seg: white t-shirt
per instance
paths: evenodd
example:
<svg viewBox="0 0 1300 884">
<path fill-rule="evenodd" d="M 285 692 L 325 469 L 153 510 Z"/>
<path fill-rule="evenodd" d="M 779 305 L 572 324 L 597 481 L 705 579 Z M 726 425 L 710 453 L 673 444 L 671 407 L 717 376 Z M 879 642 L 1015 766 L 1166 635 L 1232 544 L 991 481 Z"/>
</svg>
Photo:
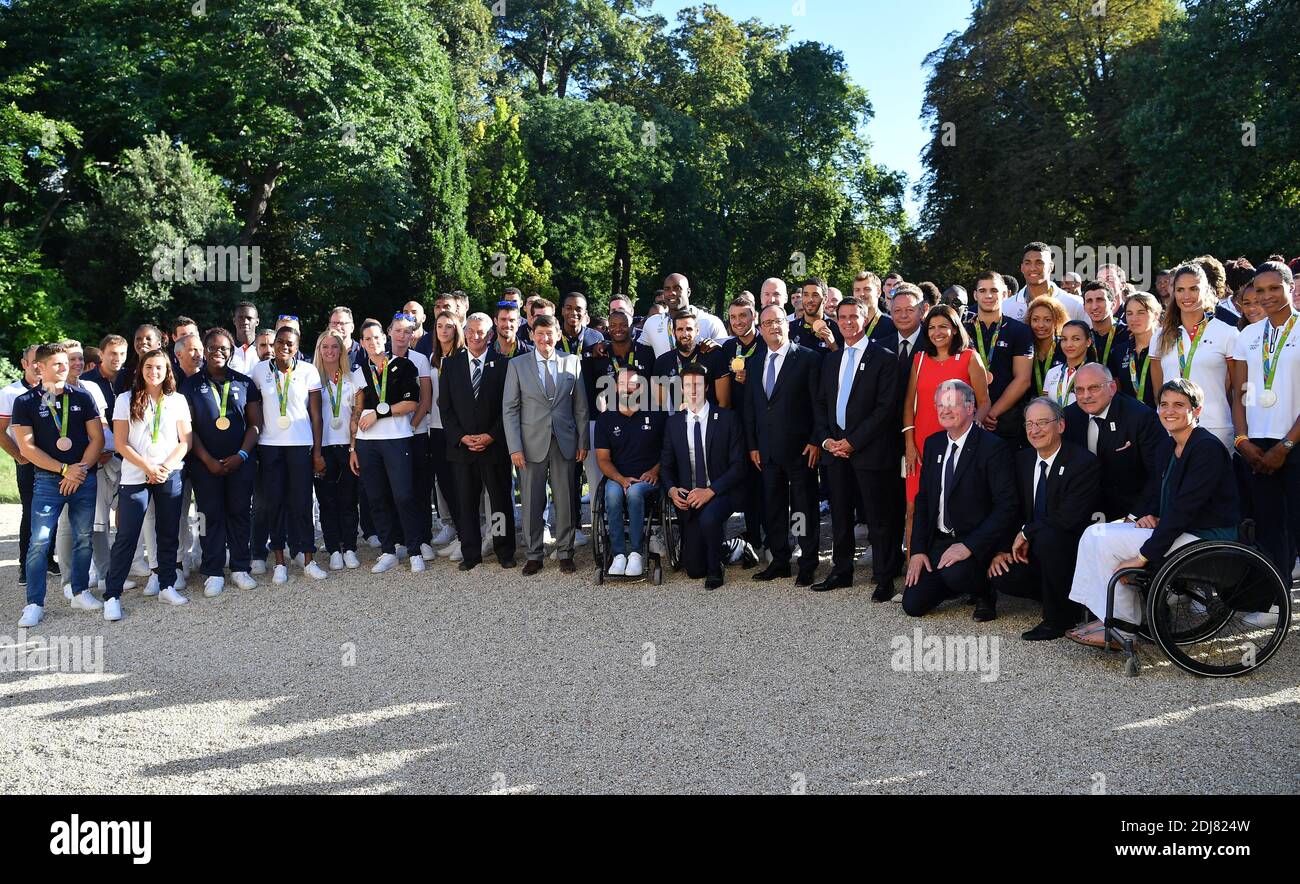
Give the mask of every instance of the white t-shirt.
<svg viewBox="0 0 1300 884">
<path fill-rule="evenodd" d="M 653 348 L 657 358 L 675 348 L 676 344 L 671 325 L 670 314 L 658 314 L 647 319 L 643 326 L 640 342 Z M 696 308 L 698 341 L 710 340 L 720 343 L 730 336 L 725 326 L 719 318 Z"/>
<path fill-rule="evenodd" d="M 1086 322 L 1091 329 L 1092 323 L 1085 310 L 1083 299 L 1064 290 L 1052 282 L 1049 291 L 1063 306 L 1070 320 L 1080 320 Z M 1006 316 L 1027 323 L 1026 316 L 1029 304 L 1034 299 L 1029 295 L 1027 287 L 1023 287 L 1017 293 L 1004 299 L 1001 312 Z"/>
<path fill-rule="evenodd" d="M 309 393 L 321 391 L 319 374 L 311 362 L 296 361 L 292 364 L 286 403 L 286 415 L 290 420 L 289 429 L 281 429 L 278 422 L 281 415 L 276 383 L 284 384 L 284 376 L 273 370 L 275 360 L 271 359 L 254 366 L 250 376 L 261 392 L 264 426 L 258 444 L 265 446 L 311 446 L 314 442 L 308 407 Z"/>
<path fill-rule="evenodd" d="M 357 441 L 371 441 L 410 438 L 413 434 L 409 416 L 395 416 L 391 414 L 378 418 L 369 431 L 359 428 L 356 437 Z M 357 367 L 352 374 L 352 381 L 356 389 L 363 390 L 367 387 L 366 379 L 362 369 Z M 419 355 L 408 351 L 407 357 L 393 357 L 393 359 L 402 358 L 408 358 L 412 355 Z"/>
<path fill-rule="evenodd" d="M 345 370 L 340 377 L 341 391 L 335 389 L 332 377 L 322 380 L 322 431 L 323 435 L 322 446 L 339 445 L 351 446 L 350 422 L 356 395 L 358 389 L 349 373 Z M 336 429 L 331 426 L 334 417 L 331 401 L 331 390 L 338 400 L 340 426 Z"/>
<path fill-rule="evenodd" d="M 1271 329 L 1273 333 L 1272 346 L 1277 346 L 1287 325 L 1274 329 L 1266 317 L 1239 332 L 1233 358 L 1247 365 L 1250 395 L 1245 398 L 1246 405 L 1247 433 L 1251 438 L 1282 439 L 1287 435 L 1300 412 L 1300 319 L 1293 328 L 1279 354 L 1273 357 L 1278 365 L 1271 389 L 1277 398 L 1276 404 L 1266 409 L 1260 403 L 1260 396 L 1265 389 L 1263 363 L 1263 337 Z"/>
<path fill-rule="evenodd" d="M 1063 362 L 1049 369 L 1044 379 L 1044 395 L 1057 401 L 1063 408 L 1075 403 L 1076 398 L 1072 381 L 1074 371 L 1067 373 L 1067 367 Z M 1058 397 L 1058 387 L 1060 392 Z"/>
<path fill-rule="evenodd" d="M 164 396 L 157 443 L 153 441 L 153 428 L 157 405 L 151 400 L 147 402 L 140 420 L 131 420 L 130 414 L 132 393 L 128 391 L 117 395 L 112 418 L 129 422 L 128 445 L 150 463 L 159 464 L 175 449 L 179 441 L 178 424 L 182 421 L 189 423 L 191 419 L 188 402 L 181 393 L 172 393 Z M 124 457 L 122 461 L 121 486 L 147 484 L 147 477 L 140 468 Z"/>
<path fill-rule="evenodd" d="M 79 389 L 86 392 L 94 401 L 101 416 L 109 416 L 109 410 L 101 388 L 95 383 L 76 384 Z M 107 417 L 102 421 L 105 440 L 103 452 L 111 452 L 115 450 L 114 439 L 112 432 L 112 417 Z"/>
<path fill-rule="evenodd" d="M 0 417 L 11 419 L 15 400 L 29 391 L 20 379 L 15 381 L 0 389 Z M 9 437 L 16 443 L 16 438 L 12 423 L 7 430 Z"/>
<path fill-rule="evenodd" d="M 431 363 L 428 357 L 409 348 L 404 356 L 416 366 L 420 380 L 430 379 L 432 388 L 432 403 L 430 411 L 422 420 L 418 426 L 412 425 L 413 433 L 427 433 L 432 425 L 431 418 L 432 414 L 437 410 L 437 389 L 436 380 L 432 379 Z"/>
<path fill-rule="evenodd" d="M 428 417 L 426 421 L 427 429 L 443 429 L 439 405 L 438 406 L 441 368 L 435 369 L 431 369 L 432 403 Z"/>
<path fill-rule="evenodd" d="M 228 362 L 228 368 L 251 377 L 253 368 L 261 361 L 258 355 L 258 348 L 255 342 L 246 348 L 242 345 L 236 344 Z"/>
<path fill-rule="evenodd" d="M 1189 379 L 1201 387 L 1206 398 L 1199 424 L 1208 429 L 1225 429 L 1233 426 L 1226 390 L 1227 384 L 1227 360 L 1233 358 L 1239 333 L 1234 327 L 1217 319 L 1211 319 L 1202 336 L 1191 364 Z M 1181 377 L 1178 348 L 1176 344 L 1167 354 L 1161 351 L 1161 331 L 1153 334 L 1149 351 L 1151 358 L 1159 359 L 1165 381 Z M 1185 357 L 1190 354 L 1192 340 L 1187 330 L 1180 325 L 1179 332 L 1182 339 Z"/>
</svg>

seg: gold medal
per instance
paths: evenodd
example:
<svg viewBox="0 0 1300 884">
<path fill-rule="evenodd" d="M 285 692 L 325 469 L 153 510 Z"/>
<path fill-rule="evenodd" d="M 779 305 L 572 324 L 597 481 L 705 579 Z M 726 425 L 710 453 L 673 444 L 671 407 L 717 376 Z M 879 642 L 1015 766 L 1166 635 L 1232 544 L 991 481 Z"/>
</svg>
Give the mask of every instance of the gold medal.
<svg viewBox="0 0 1300 884">
<path fill-rule="evenodd" d="M 229 430 L 231 423 L 230 418 L 222 416 L 217 418 L 214 423 L 216 428 L 221 431 Z"/>
<path fill-rule="evenodd" d="M 737 356 L 731 360 L 730 369 L 733 373 L 738 373 L 744 371 L 745 363 L 743 357 Z"/>
<path fill-rule="evenodd" d="M 280 429 L 285 430 L 289 429 L 292 423 L 290 417 L 281 415 L 277 420 L 277 425 Z"/>
</svg>

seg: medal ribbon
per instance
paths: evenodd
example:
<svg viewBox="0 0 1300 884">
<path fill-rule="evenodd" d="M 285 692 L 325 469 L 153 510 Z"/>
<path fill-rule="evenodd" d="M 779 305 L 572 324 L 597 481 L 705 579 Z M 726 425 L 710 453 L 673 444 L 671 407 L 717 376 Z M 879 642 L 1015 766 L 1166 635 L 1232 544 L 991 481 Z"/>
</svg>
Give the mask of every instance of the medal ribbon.
<svg viewBox="0 0 1300 884">
<path fill-rule="evenodd" d="M 1145 353 L 1139 382 L 1139 373 L 1136 366 L 1138 359 L 1138 351 L 1134 351 L 1130 354 L 1129 369 L 1131 382 L 1139 402 L 1143 400 L 1146 385 L 1149 378 L 1150 364 L 1149 348 Z"/>
<path fill-rule="evenodd" d="M 1046 367 L 1050 365 L 1054 357 L 1057 345 L 1054 339 L 1051 347 L 1044 361 L 1034 360 L 1034 370 L 1037 393 L 1041 396 L 1044 392 L 1044 388 Z"/>
<path fill-rule="evenodd" d="M 1077 368 L 1071 368 L 1067 365 L 1062 365 L 1063 370 L 1058 380 L 1056 391 L 1056 401 L 1063 406 L 1067 404 L 1068 396 L 1073 387 Z"/>
<path fill-rule="evenodd" d="M 68 431 L 68 416 L 69 398 L 65 388 L 62 398 L 62 413 L 61 418 L 58 412 L 57 402 L 54 398 L 46 397 L 46 404 L 50 411 L 51 417 L 59 431 L 60 438 L 66 438 Z"/>
<path fill-rule="evenodd" d="M 1180 376 L 1184 379 L 1189 379 L 1190 370 L 1198 346 L 1209 325 L 1210 316 L 1208 315 L 1197 325 L 1189 352 L 1184 357 L 1184 349 L 1183 338 L 1181 330 L 1178 339 L 1178 354 L 1180 369 Z"/>
<path fill-rule="evenodd" d="M 867 328 L 865 333 L 865 337 L 869 338 L 877 326 L 881 318 L 881 314 L 877 313 L 873 320 Z"/>
<path fill-rule="evenodd" d="M 274 376 L 273 378 L 279 403 L 281 417 L 287 416 L 288 398 L 293 368 L 291 364 L 287 372 L 284 373 L 284 382 L 282 390 L 279 379 L 280 375 L 278 368 L 272 359 L 272 369 Z"/>
<path fill-rule="evenodd" d="M 372 375 L 376 373 L 379 375 L 379 380 L 375 381 L 375 387 L 379 402 L 386 402 L 386 393 L 388 378 L 392 360 L 386 360 L 382 370 L 376 368 L 373 362 L 371 362 Z"/>
<path fill-rule="evenodd" d="M 220 396 L 218 397 L 215 383 L 212 383 L 211 388 L 214 400 L 218 407 L 219 413 L 218 420 L 226 418 L 228 397 L 231 384 L 228 379 L 222 386 Z"/>
<path fill-rule="evenodd" d="M 328 378 L 325 379 L 324 385 L 330 400 L 332 415 L 336 420 L 339 416 L 342 397 L 341 371 L 336 371 L 334 379 L 336 385 L 338 397 L 335 396 L 335 390 L 331 390 Z"/>
<path fill-rule="evenodd" d="M 1103 355 L 1101 361 L 1104 366 L 1109 362 L 1109 355 L 1111 351 L 1116 332 L 1116 326 L 1112 320 L 1112 326 L 1107 336 Z"/>
<path fill-rule="evenodd" d="M 155 404 L 155 406 L 152 429 L 152 435 L 151 442 L 156 445 L 159 439 L 164 398 L 160 396 L 159 400 Z"/>
<path fill-rule="evenodd" d="M 1274 328 L 1270 325 L 1266 328 L 1261 344 L 1265 390 L 1271 391 L 1280 359 L 1280 354 L 1300 315 L 1293 313 L 1285 326 L 1281 331 L 1279 339 L 1274 344 L 1273 339 Z"/>
<path fill-rule="evenodd" d="M 983 336 L 983 330 L 982 323 L 977 319 L 975 323 L 975 327 L 978 350 L 986 368 L 990 366 L 990 361 L 989 353 L 995 350 L 1004 323 L 1000 320 L 986 351 Z"/>
</svg>

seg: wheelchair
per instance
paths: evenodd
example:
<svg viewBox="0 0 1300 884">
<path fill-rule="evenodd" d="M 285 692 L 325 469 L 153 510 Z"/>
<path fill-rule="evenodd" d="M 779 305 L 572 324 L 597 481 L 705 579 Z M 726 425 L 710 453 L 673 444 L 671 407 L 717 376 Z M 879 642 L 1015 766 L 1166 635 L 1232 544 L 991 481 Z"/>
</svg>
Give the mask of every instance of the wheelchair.
<svg viewBox="0 0 1300 884">
<path fill-rule="evenodd" d="M 647 566 L 643 575 L 636 577 L 621 577 L 609 574 L 608 569 L 613 559 L 609 538 L 610 528 L 605 507 L 605 491 L 608 477 L 602 477 L 591 497 L 591 512 L 593 551 L 596 569 L 596 581 L 599 586 L 610 580 L 621 582 L 638 582 L 649 578 L 656 585 L 662 585 L 665 557 L 670 570 L 679 569 L 682 545 L 678 524 L 662 487 L 646 500 L 645 529 L 640 552 L 644 555 Z M 657 532 L 658 542 L 652 542 L 652 538 Z M 626 530 L 621 524 L 617 530 Z"/>
<path fill-rule="evenodd" d="M 1105 624 L 1106 647 L 1111 649 L 1113 643 L 1126 654 L 1125 675 L 1135 678 L 1141 670 L 1136 648 L 1137 638 L 1121 631 L 1114 616 L 1115 587 L 1122 581 L 1143 594 L 1145 622 L 1137 634 L 1157 644 L 1174 665 L 1190 673 L 1205 677 L 1236 677 L 1258 668 L 1277 652 L 1287 635 L 1291 617 L 1290 578 L 1279 573 L 1271 561 L 1254 547 L 1252 521 L 1243 523 L 1237 541 L 1204 540 L 1191 543 L 1172 551 L 1158 568 L 1125 569 L 1115 573 L 1108 584 Z M 1277 614 L 1264 615 L 1276 606 Z"/>
</svg>

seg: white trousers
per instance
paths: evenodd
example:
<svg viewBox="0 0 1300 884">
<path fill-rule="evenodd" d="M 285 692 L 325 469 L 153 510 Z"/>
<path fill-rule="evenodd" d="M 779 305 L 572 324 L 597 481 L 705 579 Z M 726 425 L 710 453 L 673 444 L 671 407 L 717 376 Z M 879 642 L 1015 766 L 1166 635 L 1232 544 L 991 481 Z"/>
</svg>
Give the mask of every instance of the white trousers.
<svg viewBox="0 0 1300 884">
<path fill-rule="evenodd" d="M 1105 619 L 1107 587 L 1117 565 L 1138 555 L 1142 547 L 1153 534 L 1153 530 L 1138 527 L 1135 523 L 1115 522 L 1095 524 L 1086 529 L 1080 540 L 1070 599 L 1086 606 L 1097 619 Z M 1122 583 L 1116 586 L 1113 616 L 1133 624 L 1143 623 L 1142 599 L 1137 591 Z M 1195 535 L 1184 533 L 1175 540 L 1169 551 L 1198 540 Z"/>
</svg>

